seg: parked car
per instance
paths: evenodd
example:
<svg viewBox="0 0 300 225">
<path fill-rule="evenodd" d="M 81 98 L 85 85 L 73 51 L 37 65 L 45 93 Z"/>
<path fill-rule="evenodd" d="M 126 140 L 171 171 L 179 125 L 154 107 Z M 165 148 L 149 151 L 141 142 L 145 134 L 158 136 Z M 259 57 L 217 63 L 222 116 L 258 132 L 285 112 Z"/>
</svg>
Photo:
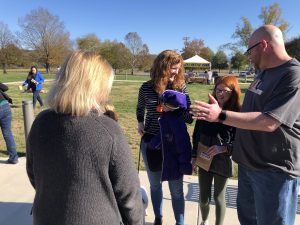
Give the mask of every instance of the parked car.
<svg viewBox="0 0 300 225">
<path fill-rule="evenodd" d="M 246 73 L 249 71 L 240 71 L 239 76 L 240 77 L 245 77 L 249 74 Z"/>
<path fill-rule="evenodd" d="M 236 71 L 231 69 L 230 71 L 229 69 L 229 74 L 235 74 L 236 72 Z"/>
</svg>

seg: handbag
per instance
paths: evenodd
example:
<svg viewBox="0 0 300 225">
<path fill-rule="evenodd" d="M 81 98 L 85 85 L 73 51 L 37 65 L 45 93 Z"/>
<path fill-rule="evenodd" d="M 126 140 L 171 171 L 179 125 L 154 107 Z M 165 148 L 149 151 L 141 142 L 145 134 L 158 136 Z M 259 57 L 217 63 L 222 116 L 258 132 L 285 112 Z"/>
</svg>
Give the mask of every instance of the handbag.
<svg viewBox="0 0 300 225">
<path fill-rule="evenodd" d="M 162 169 L 162 158 L 163 160 L 162 153 L 162 146 L 161 141 L 160 134 L 159 134 L 152 136 L 146 143 L 146 154 L 149 170 L 153 172 L 161 171 Z"/>
</svg>

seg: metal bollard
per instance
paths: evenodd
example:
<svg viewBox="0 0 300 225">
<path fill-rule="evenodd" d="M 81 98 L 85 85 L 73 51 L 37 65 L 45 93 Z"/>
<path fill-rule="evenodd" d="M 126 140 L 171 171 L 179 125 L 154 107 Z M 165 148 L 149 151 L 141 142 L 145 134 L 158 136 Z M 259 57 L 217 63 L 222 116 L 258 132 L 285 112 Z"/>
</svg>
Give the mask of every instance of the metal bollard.
<svg viewBox="0 0 300 225">
<path fill-rule="evenodd" d="M 33 104 L 31 100 L 25 100 L 27 101 L 22 101 L 23 118 L 24 122 L 25 136 L 25 141 L 26 141 L 32 125 L 33 121 L 34 121 L 34 117 Z"/>
</svg>

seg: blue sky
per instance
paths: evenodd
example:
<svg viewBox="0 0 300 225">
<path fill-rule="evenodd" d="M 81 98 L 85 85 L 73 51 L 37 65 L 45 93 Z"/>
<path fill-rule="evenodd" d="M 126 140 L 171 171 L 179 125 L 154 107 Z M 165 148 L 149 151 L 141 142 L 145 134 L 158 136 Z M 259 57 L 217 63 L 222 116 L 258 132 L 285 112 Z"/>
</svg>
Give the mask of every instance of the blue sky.
<svg viewBox="0 0 300 225">
<path fill-rule="evenodd" d="M 102 40 L 108 39 L 123 42 L 125 35 L 129 32 L 137 32 L 141 37 L 143 42 L 147 44 L 151 53 L 157 54 L 165 49 L 174 49 L 181 50 L 183 46 L 183 37 L 203 39 L 206 46 L 216 52 L 220 45 L 230 42 L 236 42 L 232 38 L 236 25 L 241 23 L 241 17 L 244 16 L 248 18 L 254 27 L 260 26 L 261 22 L 258 17 L 261 11 L 262 6 L 269 6 L 275 2 L 279 3 L 282 9 L 282 17 L 291 24 L 291 28 L 287 34 L 287 38 L 292 38 L 300 35 L 300 0 L 282 0 L 278 1 L 266 0 L 184 0 L 107 0 L 103 1 L 99 0 L 70 1 L 62 0 L 46 0 L 42 1 L 34 0 L 1 0 L 0 21 L 8 25 L 13 32 L 19 30 L 18 22 L 18 18 L 26 16 L 31 10 L 41 7 L 48 9 L 52 14 L 56 15 L 64 22 L 66 29 L 70 34 L 71 39 L 74 40 L 87 34 L 94 33 Z"/>
</svg>

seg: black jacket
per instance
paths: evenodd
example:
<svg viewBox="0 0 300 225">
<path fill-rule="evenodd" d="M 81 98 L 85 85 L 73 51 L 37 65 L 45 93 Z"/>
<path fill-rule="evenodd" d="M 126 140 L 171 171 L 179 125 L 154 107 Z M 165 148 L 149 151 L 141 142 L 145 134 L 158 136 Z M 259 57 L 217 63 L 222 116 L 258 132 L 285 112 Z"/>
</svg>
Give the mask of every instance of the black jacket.
<svg viewBox="0 0 300 225">
<path fill-rule="evenodd" d="M 0 101 L 5 100 L 6 100 L 10 103 L 12 104 L 12 99 L 5 93 L 3 92 L 5 92 L 9 89 L 8 88 L 5 84 L 0 83 Z"/>
<path fill-rule="evenodd" d="M 212 123 L 205 121 L 197 120 L 195 126 L 193 134 L 193 146 L 192 157 L 196 157 L 198 145 L 199 142 L 209 147 L 215 145 L 222 146 L 226 146 L 230 153 L 232 150 L 232 145 L 234 138 L 236 128 L 219 123 Z M 232 177 L 232 162 L 230 156 L 231 155 L 227 153 L 223 153 L 215 156 L 214 157 L 210 167 L 209 171 L 226 177 Z"/>
</svg>

